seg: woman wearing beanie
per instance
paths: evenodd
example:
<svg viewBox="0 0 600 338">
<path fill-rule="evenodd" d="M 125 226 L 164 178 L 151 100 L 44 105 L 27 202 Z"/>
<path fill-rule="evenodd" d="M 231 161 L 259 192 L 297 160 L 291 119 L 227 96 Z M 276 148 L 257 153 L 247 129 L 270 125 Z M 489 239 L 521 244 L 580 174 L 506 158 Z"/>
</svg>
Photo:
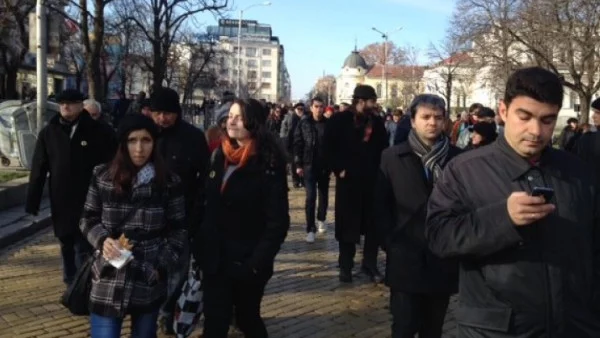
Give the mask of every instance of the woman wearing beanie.
<svg viewBox="0 0 600 338">
<path fill-rule="evenodd" d="M 498 135 L 497 130 L 496 124 L 493 122 L 478 122 L 473 127 L 473 132 L 471 136 L 471 141 L 466 150 L 476 149 L 483 146 L 490 144 L 495 141 Z"/>
<path fill-rule="evenodd" d="M 80 225 L 83 235 L 102 254 L 97 256 L 92 268 L 92 286 L 90 298 L 90 315 L 91 337 L 96 338 L 120 338 L 123 319 L 126 315 L 131 315 L 131 336 L 147 338 L 156 337 L 158 311 L 166 293 L 167 267 L 177 262 L 187 234 L 184 225 L 184 200 L 179 178 L 168 173 L 156 150 L 155 143 L 158 132 L 157 128 L 151 119 L 140 114 L 134 114 L 123 117 L 118 129 L 119 144 L 116 156 L 111 163 L 95 167 Z M 108 261 L 119 257 L 122 249 L 130 249 L 134 259 L 118 269 Z"/>
<path fill-rule="evenodd" d="M 246 337 L 261 338 L 268 336 L 265 325 L 260 315 L 260 306 L 266 284 L 272 275 L 275 256 L 286 236 L 290 224 L 289 213 L 285 155 L 274 135 L 266 129 L 263 108 L 258 101 L 250 99 L 246 101 L 234 100 L 227 118 L 227 133 L 220 147 L 213 153 L 206 185 L 206 215 L 196 238 L 202 239 L 193 249 L 195 258 L 203 269 L 204 283 L 204 338 L 227 338 L 234 307 L 237 324 Z"/>
</svg>

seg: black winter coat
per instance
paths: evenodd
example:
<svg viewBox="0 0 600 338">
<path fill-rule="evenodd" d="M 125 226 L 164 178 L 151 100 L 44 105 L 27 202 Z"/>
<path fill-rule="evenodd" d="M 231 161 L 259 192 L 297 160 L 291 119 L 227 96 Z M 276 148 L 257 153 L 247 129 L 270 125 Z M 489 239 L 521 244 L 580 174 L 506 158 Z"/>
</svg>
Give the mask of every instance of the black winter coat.
<svg viewBox="0 0 600 338">
<path fill-rule="evenodd" d="M 75 233 L 78 229 L 80 219 L 94 167 L 112 160 L 117 146 L 116 138 L 113 130 L 106 124 L 93 120 L 86 111 L 82 111 L 72 138 L 63 130 L 59 120 L 60 115 L 54 116 L 44 128 L 40 131 L 33 157 L 26 206 L 26 213 L 38 213 L 47 174 L 50 174 L 49 183 L 51 209 L 54 232 L 57 238 Z"/>
<path fill-rule="evenodd" d="M 324 137 L 326 156 L 332 170 L 337 177 L 336 186 L 335 215 L 335 236 L 338 241 L 347 242 L 359 242 L 361 235 L 370 229 L 364 229 L 365 224 L 369 224 L 372 217 L 372 199 L 379 166 L 381 153 L 388 145 L 387 135 L 383 120 L 379 117 L 374 115 L 368 116 L 372 127 L 372 133 L 368 142 L 364 142 L 365 127 L 356 123 L 354 111 L 347 110 L 333 115 L 327 123 Z M 339 175 L 345 170 L 345 177 L 341 179 Z M 367 222 L 363 221 L 363 215 Z"/>
<path fill-rule="evenodd" d="M 233 265 L 260 275 L 267 279 L 271 276 L 275 257 L 287 235 L 290 224 L 286 173 L 284 164 L 274 167 L 260 163 L 257 157 L 252 157 L 244 167 L 235 170 L 228 180 L 222 193 L 221 188 L 225 171 L 225 158 L 220 146 L 213 155 L 206 184 L 206 214 L 196 236 L 199 240 L 193 245 L 192 252 L 205 274 L 214 274 L 230 271 Z"/>
<path fill-rule="evenodd" d="M 427 203 L 433 187 L 431 181 L 427 179 L 422 161 L 412 150 L 407 141 L 385 150 L 382 155 L 381 164 L 375 194 L 375 218 L 381 246 L 386 252 L 387 256 L 386 265 L 386 284 L 394 290 L 411 293 L 457 293 L 458 277 L 458 265 L 455 259 L 441 259 L 432 253 L 425 238 L 425 225 L 427 210 Z M 448 161 L 460 153 L 460 149 L 450 145 L 448 156 Z"/>
<path fill-rule="evenodd" d="M 201 219 L 203 211 L 203 202 L 204 194 L 203 183 L 206 176 L 206 171 L 210 155 L 207 142 L 204 134 L 201 130 L 180 119 L 173 127 L 162 130 L 158 142 L 158 149 L 166 163 L 168 169 L 176 174 L 180 177 L 184 191 L 186 216 L 190 223 Z"/>
<path fill-rule="evenodd" d="M 324 143 L 322 131 L 325 127 L 327 121 L 324 117 L 319 121 L 315 121 L 312 116 L 305 115 L 298 124 L 294 133 L 293 151 L 294 157 L 294 161 L 298 168 L 310 167 L 315 166 L 324 170 L 326 164 L 323 157 L 324 153 Z M 320 136 L 318 128 L 321 128 L 321 134 Z M 322 158 L 317 158 L 320 154 Z"/>
<path fill-rule="evenodd" d="M 433 252 L 443 257 L 456 257 L 460 259 L 459 304 L 456 314 L 458 325 L 458 337 L 561 337 L 600 337 L 600 231 L 598 198 L 591 174 L 577 158 L 565 152 L 548 148 L 542 154 L 539 165 L 533 166 L 514 151 L 502 136 L 493 144 L 461 155 L 447 165 L 441 180 L 435 187 L 429 201 L 426 234 Z M 517 227 L 513 224 L 507 210 L 507 198 L 514 191 L 525 191 L 530 193 L 540 176 L 547 186 L 554 188 L 555 194 L 552 201 L 558 208 L 544 219 L 527 226 Z"/>
</svg>

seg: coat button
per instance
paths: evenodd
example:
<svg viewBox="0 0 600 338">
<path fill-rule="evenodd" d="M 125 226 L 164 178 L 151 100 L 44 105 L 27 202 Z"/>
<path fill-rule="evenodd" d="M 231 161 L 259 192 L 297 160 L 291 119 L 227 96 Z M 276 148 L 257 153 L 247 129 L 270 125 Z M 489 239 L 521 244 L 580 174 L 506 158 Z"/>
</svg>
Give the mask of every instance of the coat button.
<svg viewBox="0 0 600 338">
<path fill-rule="evenodd" d="M 523 241 L 519 241 L 521 242 L 518 242 L 518 244 L 520 247 L 524 246 L 524 242 Z"/>
</svg>

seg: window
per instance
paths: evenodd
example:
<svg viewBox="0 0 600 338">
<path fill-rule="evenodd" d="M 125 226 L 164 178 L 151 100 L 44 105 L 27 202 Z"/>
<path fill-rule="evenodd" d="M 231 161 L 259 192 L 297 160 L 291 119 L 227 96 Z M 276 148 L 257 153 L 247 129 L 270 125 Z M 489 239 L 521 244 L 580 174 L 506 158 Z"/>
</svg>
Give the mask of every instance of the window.
<svg viewBox="0 0 600 338">
<path fill-rule="evenodd" d="M 232 76 L 237 77 L 238 73 L 238 70 L 236 69 L 235 68 L 232 72 Z"/>
<path fill-rule="evenodd" d="M 248 82 L 248 89 L 251 90 L 255 90 L 257 87 L 257 83 L 255 82 Z"/>
<path fill-rule="evenodd" d="M 227 76 L 229 74 L 229 70 L 227 69 L 221 69 L 220 72 L 221 75 Z"/>
<path fill-rule="evenodd" d="M 265 55 L 271 55 L 271 49 L 263 49 L 262 54 Z"/>
<path fill-rule="evenodd" d="M 377 95 L 378 97 L 382 97 L 381 92 L 382 94 L 382 84 L 380 83 L 378 83 L 376 87 Z"/>
<path fill-rule="evenodd" d="M 395 83 L 393 86 L 392 84 L 391 91 L 391 97 L 393 98 L 397 98 L 398 96 L 398 87 Z"/>
<path fill-rule="evenodd" d="M 261 85 L 261 89 L 271 89 L 271 83 L 262 83 Z"/>
<path fill-rule="evenodd" d="M 255 71 L 248 71 L 248 78 L 251 79 L 256 79 L 257 77 L 257 72 Z"/>
<path fill-rule="evenodd" d="M 271 67 L 272 63 L 271 60 L 262 60 L 262 67 Z"/>
<path fill-rule="evenodd" d="M 262 72 L 262 78 L 271 78 L 271 72 Z"/>
<path fill-rule="evenodd" d="M 248 68 L 257 68 L 258 66 L 257 60 L 253 59 L 249 59 L 248 61 L 247 59 L 247 64 Z"/>
<path fill-rule="evenodd" d="M 239 50 L 238 47 L 234 47 L 233 52 L 237 54 Z"/>
<path fill-rule="evenodd" d="M 257 56 L 257 52 L 256 48 L 250 47 L 248 47 L 247 46 L 245 55 L 248 57 L 255 57 Z"/>
</svg>

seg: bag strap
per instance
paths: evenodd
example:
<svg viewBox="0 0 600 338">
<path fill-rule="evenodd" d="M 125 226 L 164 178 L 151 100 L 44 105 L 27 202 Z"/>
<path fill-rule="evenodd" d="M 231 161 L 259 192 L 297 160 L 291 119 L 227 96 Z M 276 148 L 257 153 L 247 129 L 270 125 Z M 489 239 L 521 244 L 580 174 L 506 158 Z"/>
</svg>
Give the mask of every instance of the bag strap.
<svg viewBox="0 0 600 338">
<path fill-rule="evenodd" d="M 134 204 L 133 208 L 129 210 L 125 216 L 121 220 L 115 229 L 121 229 L 131 218 L 137 210 L 138 210 L 146 204 L 149 200 L 150 199 L 143 199 Z"/>
</svg>

